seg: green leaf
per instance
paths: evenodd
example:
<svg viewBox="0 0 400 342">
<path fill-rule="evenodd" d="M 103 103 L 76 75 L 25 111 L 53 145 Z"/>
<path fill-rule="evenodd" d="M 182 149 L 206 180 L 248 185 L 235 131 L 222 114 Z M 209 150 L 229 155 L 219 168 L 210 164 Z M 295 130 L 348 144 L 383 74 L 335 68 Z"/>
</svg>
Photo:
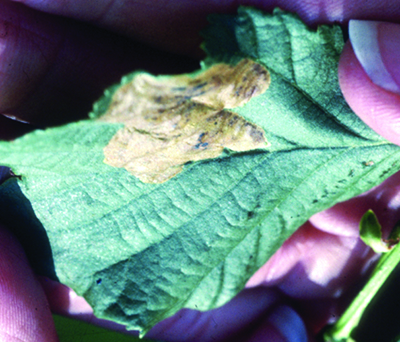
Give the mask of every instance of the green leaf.
<svg viewBox="0 0 400 342">
<path fill-rule="evenodd" d="M 378 221 L 376 216 L 372 210 L 368 210 L 363 216 L 360 223 L 360 237 L 366 245 L 370 247 L 377 253 L 384 253 L 389 251 L 390 249 L 382 240 L 382 233 L 381 226 Z"/>
<path fill-rule="evenodd" d="M 358 294 L 337 322 L 324 333 L 324 340 L 328 342 L 354 342 L 353 336 L 360 321 L 367 308 L 371 303 L 375 296 L 392 273 L 399 264 L 400 260 L 400 244 L 397 243 L 394 248 L 387 251 L 381 256 L 372 273 L 369 280 L 363 288 Z M 375 236 L 380 235 L 380 231 L 381 227 L 374 212 L 369 210 L 363 217 L 360 223 L 360 231 L 366 232 L 368 230 L 372 231 L 368 235 L 367 241 L 371 242 L 376 245 Z"/>
<path fill-rule="evenodd" d="M 89 323 L 65 317 L 57 315 L 53 315 L 54 321 L 60 342 L 116 342 L 114 341 L 123 342 L 155 342 L 155 340 L 141 339 L 137 337 L 124 334 L 102 328 Z"/>
<path fill-rule="evenodd" d="M 98 120 L 88 120 L 32 133 L 10 143 L 0 142 L 0 163 L 9 167 L 21 178 L 10 178 L 0 188 L 0 218 L 20 237 L 37 272 L 60 280 L 88 300 L 98 317 L 109 319 L 145 333 L 155 324 L 184 307 L 201 310 L 208 310 L 224 304 L 239 292 L 253 273 L 262 266 L 290 235 L 313 214 L 370 189 L 400 169 L 400 148 L 389 143 L 373 132 L 352 113 L 341 95 L 337 78 L 337 63 L 344 42 L 339 28 L 323 26 L 316 31 L 309 29 L 294 15 L 275 10 L 273 16 L 251 8 L 240 8 L 236 16 L 214 15 L 206 32 L 205 48 L 209 56 L 202 67 L 206 71 L 215 63 L 239 63 L 246 57 L 268 69 L 272 81 L 267 90 L 232 110 L 245 120 L 263 129 L 268 147 L 240 152 L 226 149 L 216 158 L 189 162 L 183 166 L 183 171 L 162 183 L 144 183 L 125 169 L 104 164 L 104 149 L 124 124 Z M 115 86 L 106 91 L 105 96 L 94 107 L 93 118 L 106 112 L 120 86 Z M 127 85 L 138 73 L 123 78 L 122 85 Z M 42 249 L 35 246 L 32 237 L 41 243 Z"/>
</svg>

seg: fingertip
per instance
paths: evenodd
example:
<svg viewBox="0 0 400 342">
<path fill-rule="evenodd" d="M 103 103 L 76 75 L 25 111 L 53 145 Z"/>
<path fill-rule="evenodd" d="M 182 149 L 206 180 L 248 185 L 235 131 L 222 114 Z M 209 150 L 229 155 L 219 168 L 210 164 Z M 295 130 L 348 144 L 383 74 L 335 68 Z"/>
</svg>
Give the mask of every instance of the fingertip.
<svg viewBox="0 0 400 342">
<path fill-rule="evenodd" d="M 349 105 L 356 114 L 370 127 L 379 134 L 388 140 L 400 146 L 400 96 L 379 86 L 372 81 L 361 65 L 355 54 L 351 43 L 347 42 L 344 48 L 339 64 L 339 82 L 344 96 Z"/>
<path fill-rule="evenodd" d="M 58 282 L 50 279 L 46 277 L 37 277 L 42 286 L 49 304 L 50 308 L 53 313 L 61 315 L 84 320 L 88 318 L 91 320 L 93 316 L 93 311 L 90 306 L 82 296 L 77 295 L 75 291 L 65 285 Z"/>
</svg>

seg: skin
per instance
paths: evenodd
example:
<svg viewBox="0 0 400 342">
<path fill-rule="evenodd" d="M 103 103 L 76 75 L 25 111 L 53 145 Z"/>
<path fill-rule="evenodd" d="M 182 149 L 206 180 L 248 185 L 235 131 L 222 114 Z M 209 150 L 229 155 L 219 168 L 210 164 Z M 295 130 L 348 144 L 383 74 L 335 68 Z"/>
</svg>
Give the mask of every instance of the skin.
<svg viewBox="0 0 400 342">
<path fill-rule="evenodd" d="M 400 5 L 390 0 L 292 1 L 191 1 L 187 0 L 169 1 L 153 0 L 150 7 L 145 1 L 104 0 L 90 1 L 66 0 L 25 1 L 16 2 L 0 0 L 0 112 L 30 123 L 30 125 L 0 117 L 0 138 L 12 139 L 36 127 L 44 127 L 82 118 L 105 87 L 119 80 L 122 75 L 133 69 L 145 69 L 151 72 L 178 73 L 196 69 L 202 52 L 197 48 L 201 39 L 197 33 L 206 23 L 207 13 L 233 13 L 239 3 L 269 10 L 277 6 L 297 13 L 311 26 L 323 23 L 339 22 L 345 26 L 350 18 L 400 22 Z M 177 315 L 158 324 L 147 336 L 167 341 L 285 341 L 285 333 L 274 323 L 279 316 L 295 329 L 299 320 L 305 324 L 310 342 L 321 328 L 340 314 L 367 275 L 370 263 L 377 257 L 358 239 L 358 222 L 366 209 L 374 209 L 386 233 L 399 219 L 400 174 L 396 174 L 376 188 L 363 195 L 314 216 L 289 239 L 267 264 L 250 279 L 246 290 L 224 307 L 205 313 L 183 310 Z M 73 316 L 78 315 L 98 324 L 109 324 L 92 317 L 90 307 L 66 287 L 36 276 L 30 269 L 22 248 L 6 227 L 0 227 L 0 341 L 57 341 L 50 311 Z M 339 64 L 340 85 L 346 100 L 357 114 L 378 132 L 389 132 L 384 137 L 400 145 L 400 138 L 388 128 L 400 118 L 400 97 L 382 89 L 372 83 L 358 62 L 348 42 Z"/>
</svg>

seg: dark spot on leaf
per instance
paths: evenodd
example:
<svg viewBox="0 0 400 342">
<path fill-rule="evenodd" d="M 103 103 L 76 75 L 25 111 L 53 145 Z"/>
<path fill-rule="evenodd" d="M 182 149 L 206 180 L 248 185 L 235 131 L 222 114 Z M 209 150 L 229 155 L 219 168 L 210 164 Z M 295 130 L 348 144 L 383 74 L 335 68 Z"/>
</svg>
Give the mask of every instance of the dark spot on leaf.
<svg viewBox="0 0 400 342">
<path fill-rule="evenodd" d="M 236 96 L 240 96 L 242 92 L 243 88 L 241 85 L 236 91 L 235 94 Z"/>
<path fill-rule="evenodd" d="M 249 211 L 247 215 L 248 219 L 252 219 L 255 215 L 254 211 Z"/>
<path fill-rule="evenodd" d="M 207 84 L 207 82 L 203 82 L 203 83 L 196 85 L 193 89 L 193 90 L 197 90 L 202 88 L 206 86 Z"/>
<path fill-rule="evenodd" d="M 172 91 L 182 91 L 186 90 L 186 87 L 174 87 L 173 86 Z"/>
</svg>

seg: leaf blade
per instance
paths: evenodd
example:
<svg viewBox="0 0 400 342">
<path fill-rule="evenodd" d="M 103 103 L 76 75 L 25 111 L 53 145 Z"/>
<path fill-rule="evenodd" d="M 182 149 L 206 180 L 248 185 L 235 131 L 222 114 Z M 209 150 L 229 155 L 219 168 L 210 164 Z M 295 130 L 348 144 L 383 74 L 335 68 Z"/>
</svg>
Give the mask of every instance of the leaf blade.
<svg viewBox="0 0 400 342">
<path fill-rule="evenodd" d="M 183 307 L 205 310 L 224 304 L 242 288 L 247 280 L 277 249 L 291 234 L 313 214 L 359 194 L 381 182 L 400 168 L 400 149 L 377 136 L 351 112 L 341 97 L 336 75 L 338 55 L 342 45 L 337 28 L 312 31 L 292 15 L 278 11 L 272 16 L 253 9 L 242 8 L 237 17 L 229 16 L 214 17 L 213 35 L 205 46 L 210 55 L 207 63 L 250 57 L 263 62 L 270 71 L 272 80 L 268 90 L 236 110 L 240 115 L 264 128 L 271 146 L 266 149 L 237 154 L 227 150 L 218 158 L 187 164 L 181 173 L 162 184 L 145 184 L 124 170 L 104 164 L 104 148 L 122 125 L 89 120 L 28 135 L 11 143 L 0 143 L 0 161 L 22 176 L 19 186 L 24 196 L 29 199 L 34 213 L 46 230 L 54 260 L 37 262 L 54 264 L 54 272 L 60 281 L 72 287 L 90 302 L 98 316 L 119 322 L 145 333 L 153 325 Z M 118 86 L 113 86 L 94 107 L 93 118 L 106 111 Z M 294 54 L 293 39 L 299 39 L 297 50 L 305 36 L 311 43 L 303 44 L 308 50 L 309 61 L 303 56 Z M 304 71 L 310 65 L 317 69 L 321 64 L 326 75 L 313 76 L 315 89 L 309 89 L 310 78 Z M 7 181 L 0 188 L 4 201 L 13 194 L 6 190 Z M 273 30 L 260 37 L 266 25 Z M 133 78 L 127 75 L 121 84 L 129 83 Z M 0 207 L 1 217 L 10 214 Z M 257 39 L 245 36 L 245 32 L 251 32 Z M 296 58 L 303 66 L 291 65 Z M 279 38 L 285 43 L 278 47 Z M 216 38 L 224 40 L 219 45 Z M 49 270 L 45 266 L 36 269 Z M 19 225 L 17 221 L 8 224 Z"/>
</svg>

